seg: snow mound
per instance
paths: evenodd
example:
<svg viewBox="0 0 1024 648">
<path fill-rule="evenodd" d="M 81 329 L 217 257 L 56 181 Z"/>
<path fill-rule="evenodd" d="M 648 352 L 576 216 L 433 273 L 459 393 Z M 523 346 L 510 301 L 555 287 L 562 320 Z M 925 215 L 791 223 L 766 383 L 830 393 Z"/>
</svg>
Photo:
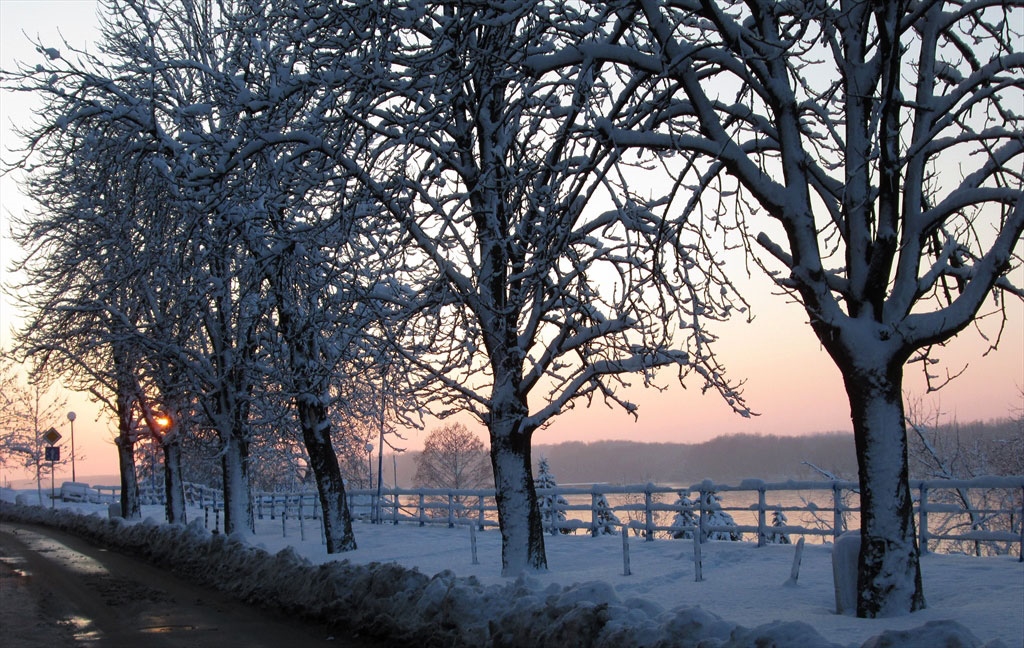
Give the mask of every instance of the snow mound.
<svg viewBox="0 0 1024 648">
<path fill-rule="evenodd" d="M 228 592 L 247 602 L 289 612 L 308 620 L 328 623 L 397 643 L 455 646 L 584 646 L 598 648 L 675 648 L 835 647 L 811 626 L 801 622 L 774 622 L 751 628 L 735 625 L 699 607 L 682 607 L 666 611 L 656 604 L 638 597 L 622 601 L 611 584 L 600 581 L 542 587 L 537 580 L 525 576 L 499 585 L 483 585 L 474 577 L 462 578 L 447 570 L 430 576 L 394 563 L 353 564 L 344 559 L 315 565 L 289 547 L 274 554 L 250 543 L 249 537 L 210 533 L 198 520 L 186 525 L 159 524 L 151 518 L 135 524 L 121 519 L 0 502 L 0 519 L 47 525 L 87 538 L 103 546 L 137 556 L 194 581 Z M 885 632 L 864 642 L 863 648 L 944 646 L 981 647 L 982 643 L 960 624 L 948 621 L 929 623 L 913 630 Z M 1002 642 L 992 642 L 986 648 L 1003 647 Z"/>
<path fill-rule="evenodd" d="M 965 627 L 955 621 L 942 620 L 929 622 L 920 627 L 909 630 L 888 630 L 876 637 L 871 638 L 863 644 L 862 648 L 933 648 L 937 646 L 942 646 L 948 648 L 1005 648 L 1005 644 L 1000 641 L 995 641 L 985 644 L 981 642 Z"/>
</svg>

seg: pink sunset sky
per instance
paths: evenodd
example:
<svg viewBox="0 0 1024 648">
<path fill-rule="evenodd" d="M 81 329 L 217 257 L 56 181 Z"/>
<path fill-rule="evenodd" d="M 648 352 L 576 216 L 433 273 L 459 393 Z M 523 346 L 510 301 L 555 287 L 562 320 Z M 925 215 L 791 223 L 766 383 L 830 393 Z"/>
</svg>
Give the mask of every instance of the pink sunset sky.
<svg viewBox="0 0 1024 648">
<path fill-rule="evenodd" d="M 756 319 L 750 325 L 738 319 L 719 328 L 718 353 L 732 380 L 746 380 L 744 391 L 749 407 L 761 416 L 744 419 L 733 413 L 715 393 L 700 394 L 700 383 L 693 379 L 684 391 L 671 377 L 662 381 L 668 390 L 632 388 L 626 398 L 639 405 L 639 421 L 600 402 L 564 414 L 534 436 L 535 443 L 621 439 L 652 442 L 698 442 L 729 433 L 791 435 L 850 430 L 849 407 L 838 371 L 813 335 L 801 307 L 776 294 L 767 279 L 758 275 L 747 282 L 745 292 Z M 972 327 L 942 349 L 943 364 L 931 371 L 957 373 L 966 366 L 964 373 L 942 391 L 927 395 L 918 364 L 906 368 L 908 401 L 919 401 L 926 416 L 940 412 L 944 420 L 972 421 L 1004 418 L 1024 412 L 1024 305 L 1017 299 L 1006 304 L 1010 319 L 998 351 L 982 355 L 990 344 Z M 57 43 L 57 25 L 70 43 L 81 47 L 96 37 L 95 3 L 90 1 L 4 0 L 0 4 L 0 66 L 8 67 L 16 60 L 33 61 L 36 54 L 27 44 L 24 33 Z M 68 394 L 68 409 L 76 411 L 75 434 L 78 476 L 117 473 L 116 452 L 112 443 L 115 428 L 108 416 L 82 395 Z M 0 280 L 6 285 L 15 278 L 8 271 L 18 252 L 9 238 L 10 214 L 19 213 L 28 205 L 13 177 L 0 177 Z M 31 118 L 32 105 L 28 98 L 0 90 L 0 138 L 6 162 L 11 141 L 9 125 Z M 15 310 L 5 295 L 0 303 L 0 346 L 10 347 L 10 329 L 17 323 Z M 408 431 L 406 447 L 421 448 L 426 431 Z M 997 315 L 981 324 L 980 332 L 992 339 L 998 331 Z M 69 448 L 70 424 L 63 418 L 56 427 L 65 437 L 61 444 Z M 483 427 L 465 421 L 484 438 Z M 21 476 L 4 471 L 0 481 Z M 1014 276 L 1017 285 L 1024 283 L 1021 276 Z"/>
</svg>

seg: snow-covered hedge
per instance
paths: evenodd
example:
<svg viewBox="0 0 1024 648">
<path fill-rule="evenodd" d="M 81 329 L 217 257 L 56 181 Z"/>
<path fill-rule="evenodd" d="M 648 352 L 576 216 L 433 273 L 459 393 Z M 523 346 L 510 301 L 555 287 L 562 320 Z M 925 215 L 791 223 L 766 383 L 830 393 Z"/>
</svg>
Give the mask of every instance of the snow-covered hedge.
<svg viewBox="0 0 1024 648">
<path fill-rule="evenodd" d="M 56 527 L 121 552 L 132 554 L 197 582 L 226 591 L 247 602 L 286 611 L 306 619 L 335 624 L 389 641 L 430 646 L 576 646 L 618 648 L 669 647 L 711 648 L 768 646 L 835 647 L 808 624 L 797 622 L 776 622 L 752 628 L 738 627 L 701 608 L 679 608 L 668 611 L 644 599 L 621 600 L 608 582 L 593 582 L 543 588 L 526 576 L 504 584 L 485 586 L 473 577 L 463 579 L 448 571 L 431 576 L 394 564 L 355 565 L 344 560 L 315 565 L 288 548 L 272 555 L 241 537 L 212 534 L 198 520 L 186 526 L 161 524 L 150 519 L 137 523 L 66 511 L 0 502 L 0 518 Z M 955 645 L 973 648 L 983 645 L 965 628 L 954 622 L 935 622 L 909 632 L 888 632 L 868 640 L 863 647 Z"/>
</svg>

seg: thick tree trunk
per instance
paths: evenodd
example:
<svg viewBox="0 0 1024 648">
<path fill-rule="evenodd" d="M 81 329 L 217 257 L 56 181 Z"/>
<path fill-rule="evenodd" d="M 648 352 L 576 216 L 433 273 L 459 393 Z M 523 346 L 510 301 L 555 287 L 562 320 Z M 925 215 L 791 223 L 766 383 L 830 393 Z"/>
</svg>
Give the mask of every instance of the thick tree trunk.
<svg viewBox="0 0 1024 648">
<path fill-rule="evenodd" d="M 495 481 L 497 510 L 502 539 L 502 576 L 515 576 L 525 571 L 542 571 L 547 569 L 542 520 L 534 486 L 531 465 L 531 433 L 519 431 L 520 421 L 492 419 L 490 427 L 491 445 L 491 458 Z"/>
<path fill-rule="evenodd" d="M 859 559 L 857 616 L 869 618 L 902 615 L 925 608 L 919 561 L 919 555 L 908 476 L 907 441 L 902 400 L 902 363 L 893 361 L 888 367 L 850 369 L 841 367 L 850 401 L 858 460 L 861 508 L 861 547 Z"/>
<path fill-rule="evenodd" d="M 165 436 L 161 444 L 164 456 L 165 496 L 166 500 L 166 514 L 167 522 L 171 524 L 183 524 L 187 523 L 181 460 L 181 447 L 178 441 L 176 431 L 171 431 L 172 439 Z"/>
<path fill-rule="evenodd" d="M 134 454 L 134 440 L 132 434 L 131 418 L 127 397 L 118 397 L 116 404 L 117 410 L 119 431 L 115 444 L 117 448 L 121 490 L 120 494 L 121 514 L 124 519 L 141 519 L 141 508 Z"/>
<path fill-rule="evenodd" d="M 224 443 L 222 460 L 224 503 L 224 527 L 226 533 L 251 533 L 253 523 L 252 508 L 250 500 L 248 470 L 248 443 L 235 434 L 231 434 Z"/>
<path fill-rule="evenodd" d="M 357 548 L 348 507 L 344 484 L 334 449 L 330 437 L 330 425 L 325 407 L 320 402 L 311 402 L 300 397 L 295 400 L 305 445 L 316 481 L 322 510 L 327 549 L 328 554 L 353 550 Z"/>
<path fill-rule="evenodd" d="M 141 519 L 141 509 L 134 455 L 134 444 L 128 436 L 122 434 L 116 441 L 115 445 L 117 446 L 120 477 L 121 514 L 124 519 Z"/>
</svg>

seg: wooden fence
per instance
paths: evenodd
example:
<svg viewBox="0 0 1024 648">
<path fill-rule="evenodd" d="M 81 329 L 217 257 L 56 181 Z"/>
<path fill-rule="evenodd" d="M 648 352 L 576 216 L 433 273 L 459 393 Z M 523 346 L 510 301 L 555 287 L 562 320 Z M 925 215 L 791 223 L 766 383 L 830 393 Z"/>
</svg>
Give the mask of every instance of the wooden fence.
<svg viewBox="0 0 1024 648">
<path fill-rule="evenodd" d="M 684 487 L 651 484 L 568 486 L 537 490 L 538 497 L 554 500 L 554 514 L 547 516 L 548 533 L 576 533 L 582 530 L 596 536 L 603 527 L 601 500 L 607 501 L 611 512 L 620 519 L 619 524 L 650 541 L 680 531 L 671 521 L 688 507 L 696 521 L 700 543 L 716 532 L 744 534 L 761 546 L 778 536 L 818 537 L 822 541 L 833 541 L 849 528 L 858 528 L 859 502 L 858 483 L 843 481 L 799 481 L 769 482 L 746 479 L 738 485 L 717 484 L 707 481 Z M 1014 547 L 1024 561 L 1024 476 L 982 477 L 966 480 L 911 480 L 920 548 L 925 553 L 933 549 L 977 553 L 1010 553 Z M 498 525 L 493 489 L 381 489 L 358 489 L 346 491 L 352 517 L 374 523 L 472 525 L 481 530 Z M 255 519 L 320 520 L 321 511 L 316 491 L 288 493 L 253 493 L 253 507 Z M 187 483 L 186 502 L 204 510 L 217 529 L 223 505 L 220 491 Z M 747 518 L 732 526 L 709 524 L 713 510 Z M 799 522 L 773 527 L 769 517 L 777 511 Z M 692 507 L 679 504 L 680 495 L 694 495 Z M 717 493 L 721 502 L 707 496 Z M 156 492 L 146 495 L 158 499 Z"/>
</svg>

